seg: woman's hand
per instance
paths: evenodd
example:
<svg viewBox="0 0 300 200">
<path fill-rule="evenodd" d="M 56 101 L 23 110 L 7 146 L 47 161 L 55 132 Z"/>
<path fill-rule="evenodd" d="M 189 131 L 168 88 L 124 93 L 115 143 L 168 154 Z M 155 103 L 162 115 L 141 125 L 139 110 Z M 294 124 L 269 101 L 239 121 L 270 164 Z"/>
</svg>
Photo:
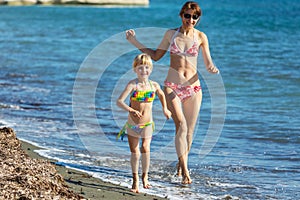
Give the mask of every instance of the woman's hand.
<svg viewBox="0 0 300 200">
<path fill-rule="evenodd" d="M 128 30 L 126 32 L 126 39 L 131 42 L 131 41 L 135 40 L 135 31 L 132 29 Z"/>
<path fill-rule="evenodd" d="M 207 67 L 207 71 L 214 74 L 219 74 L 220 73 L 218 68 L 216 66 L 212 65 L 211 65 Z"/>
</svg>

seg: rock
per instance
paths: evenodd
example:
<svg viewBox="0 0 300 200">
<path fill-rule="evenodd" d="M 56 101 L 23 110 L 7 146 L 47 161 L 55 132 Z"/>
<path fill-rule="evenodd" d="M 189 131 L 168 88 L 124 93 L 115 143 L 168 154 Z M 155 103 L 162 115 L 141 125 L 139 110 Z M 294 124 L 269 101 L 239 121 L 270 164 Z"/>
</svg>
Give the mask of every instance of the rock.
<svg viewBox="0 0 300 200">
<path fill-rule="evenodd" d="M 78 194 L 75 193 L 69 189 L 66 183 L 61 175 L 57 173 L 55 166 L 46 160 L 34 159 L 28 156 L 21 148 L 21 143 L 17 138 L 15 132 L 10 128 L 5 127 L 0 129 L 0 194 L 0 199 L 41 199 L 62 199 L 79 200 L 84 198 Z"/>
</svg>

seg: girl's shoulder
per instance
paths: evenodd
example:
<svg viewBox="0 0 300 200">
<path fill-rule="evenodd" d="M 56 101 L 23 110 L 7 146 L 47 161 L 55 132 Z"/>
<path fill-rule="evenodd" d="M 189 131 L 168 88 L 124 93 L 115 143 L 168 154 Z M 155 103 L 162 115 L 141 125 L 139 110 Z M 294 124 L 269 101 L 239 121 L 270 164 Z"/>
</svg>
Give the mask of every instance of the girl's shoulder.
<svg viewBox="0 0 300 200">
<path fill-rule="evenodd" d="M 137 78 L 135 78 L 131 80 L 127 83 L 136 83 L 137 82 Z"/>
<path fill-rule="evenodd" d="M 133 79 L 129 81 L 127 85 L 127 87 L 135 87 L 137 83 L 137 79 Z"/>
<path fill-rule="evenodd" d="M 159 83 L 156 82 L 152 80 L 149 80 L 152 85 L 155 89 L 159 89 L 160 87 Z"/>
</svg>

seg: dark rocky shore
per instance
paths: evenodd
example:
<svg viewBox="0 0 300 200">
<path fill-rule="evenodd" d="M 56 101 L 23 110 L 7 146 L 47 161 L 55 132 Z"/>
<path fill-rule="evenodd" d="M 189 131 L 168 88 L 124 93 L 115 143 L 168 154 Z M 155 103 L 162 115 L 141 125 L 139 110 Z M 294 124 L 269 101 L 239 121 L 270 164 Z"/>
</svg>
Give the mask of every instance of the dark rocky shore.
<svg viewBox="0 0 300 200">
<path fill-rule="evenodd" d="M 13 129 L 4 127 L 5 128 L 0 128 L 0 200 L 80 200 L 84 199 L 91 200 L 113 200 L 117 199 L 128 200 L 160 200 L 167 199 L 167 197 L 163 198 L 141 193 L 131 193 L 128 188 L 122 186 L 104 182 L 85 173 L 54 164 L 57 161 L 47 159 L 34 152 L 40 148 L 18 139 Z"/>
<path fill-rule="evenodd" d="M 84 198 L 70 190 L 63 178 L 55 169 L 55 165 L 46 160 L 34 159 L 28 156 L 21 148 L 21 143 L 16 137 L 15 132 L 10 128 L 1 128 L 0 133 L 0 199 L 18 199 L 22 200 L 37 199 L 47 199 L 51 200 L 58 199 L 62 200 L 67 199 L 73 200 L 84 199 Z"/>
</svg>

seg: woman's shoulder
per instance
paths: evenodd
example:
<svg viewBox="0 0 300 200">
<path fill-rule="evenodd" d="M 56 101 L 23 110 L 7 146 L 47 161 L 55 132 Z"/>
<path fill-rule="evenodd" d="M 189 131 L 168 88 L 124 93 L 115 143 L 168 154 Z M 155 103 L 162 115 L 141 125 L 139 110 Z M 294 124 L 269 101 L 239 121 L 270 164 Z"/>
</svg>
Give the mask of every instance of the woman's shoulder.
<svg viewBox="0 0 300 200">
<path fill-rule="evenodd" d="M 205 33 L 199 30 L 195 29 L 199 39 L 200 43 L 207 41 L 207 37 Z"/>
<path fill-rule="evenodd" d="M 166 32 L 166 35 L 171 36 L 175 35 L 173 34 L 179 29 L 177 28 L 170 28 L 172 29 L 168 29 Z"/>
<path fill-rule="evenodd" d="M 197 29 L 195 29 L 196 34 L 201 38 L 204 37 L 206 37 L 206 34 L 203 32 Z"/>
<path fill-rule="evenodd" d="M 197 31 L 197 33 L 200 39 L 203 40 L 207 40 L 207 37 L 205 33 L 196 29 Z"/>
<path fill-rule="evenodd" d="M 172 29 L 168 29 L 165 33 L 164 39 L 168 41 L 170 44 L 171 42 L 171 41 L 176 32 L 177 32 L 178 28 L 170 28 Z"/>
<path fill-rule="evenodd" d="M 168 31 L 172 32 L 176 31 L 180 28 L 178 27 L 174 27 L 176 28 L 171 28 L 167 30 L 168 33 Z"/>
</svg>

